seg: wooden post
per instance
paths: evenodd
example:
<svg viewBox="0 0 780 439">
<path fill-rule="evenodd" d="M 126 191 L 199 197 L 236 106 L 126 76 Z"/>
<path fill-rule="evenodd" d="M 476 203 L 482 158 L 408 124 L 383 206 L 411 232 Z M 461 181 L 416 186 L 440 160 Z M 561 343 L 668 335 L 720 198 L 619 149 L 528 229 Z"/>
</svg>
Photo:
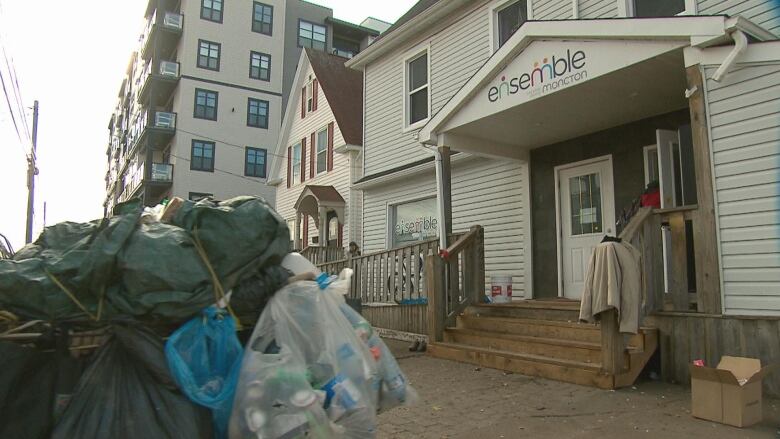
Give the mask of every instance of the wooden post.
<svg viewBox="0 0 780 439">
<path fill-rule="evenodd" d="M 452 233 L 452 210 L 451 177 L 451 166 L 450 151 L 449 147 L 443 146 L 439 146 L 438 151 L 441 156 L 441 161 L 437 170 L 440 174 L 440 182 L 439 193 L 442 218 L 439 220 L 443 221 L 445 228 L 445 235 L 447 245 L 451 244 L 449 237 Z"/>
<path fill-rule="evenodd" d="M 697 184 L 697 200 L 698 208 L 694 215 L 693 240 L 695 247 L 696 285 L 702 312 L 712 314 L 721 314 L 722 312 L 716 227 L 714 205 L 713 183 L 704 91 L 704 79 L 702 75 L 701 66 L 695 65 L 686 69 L 688 90 L 698 89 L 689 99 L 695 172 Z"/>
<path fill-rule="evenodd" d="M 602 372 L 613 375 L 618 375 L 623 372 L 624 366 L 624 348 L 623 337 L 620 333 L 616 310 L 613 308 L 600 313 L 601 336 Z"/>
<path fill-rule="evenodd" d="M 444 291 L 443 260 L 437 255 L 430 255 L 426 257 L 425 270 L 425 276 L 427 284 L 428 302 L 427 308 L 428 326 L 427 330 L 429 342 L 438 342 L 443 340 L 444 323 L 445 313 Z"/>
<path fill-rule="evenodd" d="M 685 231 L 685 222 L 683 212 L 677 212 L 669 215 L 669 223 L 671 231 L 671 268 L 670 291 L 675 311 L 689 311 L 689 305 L 687 271 L 687 241 Z"/>
</svg>

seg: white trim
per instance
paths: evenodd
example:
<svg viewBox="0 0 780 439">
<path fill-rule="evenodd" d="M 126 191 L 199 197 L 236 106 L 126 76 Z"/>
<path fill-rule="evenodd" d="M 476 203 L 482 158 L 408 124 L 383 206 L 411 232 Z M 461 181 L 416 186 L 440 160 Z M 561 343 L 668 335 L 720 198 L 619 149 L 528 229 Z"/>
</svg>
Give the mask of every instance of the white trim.
<svg viewBox="0 0 780 439">
<path fill-rule="evenodd" d="M 526 11 L 527 21 L 532 20 L 533 14 L 533 0 L 493 0 L 488 8 L 490 39 L 490 44 L 491 54 L 497 51 L 499 48 L 498 22 L 497 17 L 498 13 L 510 5 L 518 1 L 526 1 Z M 576 2 L 578 0 L 572 0 Z"/>
<path fill-rule="evenodd" d="M 370 179 L 370 180 L 360 183 L 354 183 L 352 186 L 353 189 L 364 190 L 387 184 L 393 183 L 405 177 L 410 177 L 431 171 L 435 171 L 435 161 L 431 161 L 425 163 L 398 171 L 393 173 Z M 469 158 L 474 156 L 466 153 L 459 153 L 456 155 L 451 156 L 451 163 L 453 164 Z"/>
<path fill-rule="evenodd" d="M 314 131 L 315 143 L 314 152 L 315 150 L 314 177 L 315 179 L 320 175 L 328 173 L 328 154 L 327 150 L 328 148 L 327 141 L 328 122 L 324 126 Z M 319 149 L 319 136 L 323 131 L 326 132 L 326 142 L 324 151 L 325 153 L 325 169 L 321 173 L 318 169 Z M 333 169 L 335 170 L 335 164 L 332 165 Z M 335 147 L 334 150 L 335 153 Z M 335 156 L 334 159 L 335 162 Z"/>
<path fill-rule="evenodd" d="M 433 199 L 434 201 L 438 201 L 438 192 L 436 189 L 433 193 L 426 195 L 421 195 L 390 201 L 386 201 L 386 220 L 385 250 L 391 250 L 397 248 L 391 246 L 393 241 L 392 237 L 391 224 L 395 221 L 392 209 L 395 206 L 429 199 Z M 437 216 L 440 216 L 440 214 L 437 209 Z M 436 219 L 440 222 L 440 217 Z"/>
<path fill-rule="evenodd" d="M 751 43 L 745 52 L 741 54 L 737 60 L 737 65 L 754 64 L 775 64 L 780 62 L 780 41 L 769 41 L 763 42 Z M 697 64 L 706 65 L 719 65 L 723 63 L 733 48 L 733 46 L 724 46 L 705 49 L 691 48 L 686 48 L 684 53 L 686 68 Z"/>
<path fill-rule="evenodd" d="M 571 0 L 572 2 L 572 18 L 576 20 L 580 18 L 579 15 L 579 0 Z"/>
<path fill-rule="evenodd" d="M 658 144 L 652 144 L 643 147 L 644 170 L 645 182 L 645 188 L 650 182 L 648 170 L 648 160 L 651 149 L 655 149 L 656 158 L 658 165 L 659 169 L 656 171 L 659 171 L 659 182 L 660 180 L 660 160 L 658 157 Z"/>
<path fill-rule="evenodd" d="M 705 103 L 708 143 L 710 164 L 711 178 L 710 182 L 713 193 L 713 212 L 715 219 L 716 225 L 715 229 L 716 233 L 716 238 L 721 302 L 721 314 L 725 314 L 726 307 L 725 298 L 725 285 L 723 265 L 723 259 L 722 238 L 719 209 L 718 193 L 716 183 L 716 174 L 715 169 L 713 133 L 709 98 L 708 81 L 704 67 L 700 65 L 698 68 L 702 79 L 702 90 L 698 92 L 703 94 Z"/>
<path fill-rule="evenodd" d="M 523 180 L 525 189 L 523 192 L 523 200 L 525 221 L 523 225 L 524 229 L 523 237 L 525 237 L 523 262 L 524 261 L 525 286 L 524 297 L 527 300 L 534 298 L 533 269 L 533 228 L 531 200 L 530 165 L 530 161 L 525 161 L 522 166 L 525 179 Z"/>
<path fill-rule="evenodd" d="M 290 95 L 289 94 L 287 106 L 279 133 L 275 154 L 270 154 L 273 158 L 270 164 L 268 175 L 271 181 L 275 181 L 278 179 L 280 183 L 286 179 L 287 150 L 289 138 L 290 128 L 293 121 L 293 117 L 300 112 L 300 107 L 296 105 L 291 105 L 294 97 L 299 97 L 298 92 L 293 93 L 294 90 L 301 90 L 300 84 L 302 79 L 302 72 L 310 67 L 309 59 L 306 55 L 306 51 L 302 49 L 293 83 Z"/>
<path fill-rule="evenodd" d="M 350 152 L 358 152 L 362 151 L 362 147 L 358 145 L 353 145 L 349 144 L 345 144 L 338 147 L 334 147 L 334 152 L 337 153 L 342 154 L 346 154 Z"/>
<path fill-rule="evenodd" d="M 558 289 L 558 297 L 564 297 L 563 278 L 562 251 L 562 241 L 563 243 L 560 204 L 560 180 L 559 176 L 561 171 L 578 167 L 607 161 L 613 174 L 612 181 L 612 195 L 614 199 L 614 171 L 612 154 L 606 155 L 571 163 L 561 165 L 554 167 L 556 215 L 556 241 Z M 602 214 L 603 221 L 606 221 L 606 217 Z M 614 205 L 614 201 L 611 203 Z M 614 227 L 614 224 L 610 226 Z"/>
<path fill-rule="evenodd" d="M 626 18 L 641 18 L 636 16 L 635 5 L 635 0 L 617 0 L 618 4 L 618 16 Z M 683 11 L 676 16 L 694 16 L 698 14 L 697 0 L 685 0 L 685 6 Z"/>
<path fill-rule="evenodd" d="M 426 125 L 431 118 L 431 105 L 432 101 L 431 84 L 431 44 L 429 40 L 418 45 L 405 53 L 402 59 L 403 65 L 403 125 L 403 132 L 405 133 L 419 129 Z M 410 125 L 409 123 L 410 117 L 409 98 L 412 93 L 421 90 L 427 87 L 427 117 Z M 409 66 L 410 62 L 422 56 L 426 56 L 427 81 L 426 85 L 414 90 L 409 90 Z"/>
<path fill-rule="evenodd" d="M 289 186 L 292 187 L 303 183 L 305 181 L 301 178 L 302 174 L 301 163 L 303 159 L 303 144 L 301 140 L 300 140 L 295 143 L 289 146 L 291 148 L 290 153 L 290 174 L 291 180 Z M 296 167 L 294 159 L 294 154 L 296 146 L 300 149 L 300 158 Z M 295 171 L 297 167 L 299 173 L 299 177 L 296 182 L 295 175 Z"/>
</svg>

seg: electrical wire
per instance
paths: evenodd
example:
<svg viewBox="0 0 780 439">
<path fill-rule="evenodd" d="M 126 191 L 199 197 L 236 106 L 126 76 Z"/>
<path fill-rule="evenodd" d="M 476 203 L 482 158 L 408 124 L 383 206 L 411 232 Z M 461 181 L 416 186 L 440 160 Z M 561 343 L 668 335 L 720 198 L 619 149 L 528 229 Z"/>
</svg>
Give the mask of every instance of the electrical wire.
<svg viewBox="0 0 780 439">
<path fill-rule="evenodd" d="M 189 131 L 179 128 L 175 130 L 198 137 L 196 140 L 201 139 L 208 140 L 216 142 L 230 146 L 242 150 L 244 150 L 246 146 L 235 144 L 221 139 L 215 138 L 210 137 L 199 133 Z M 266 148 L 266 155 L 271 156 L 278 157 L 283 159 L 287 159 L 287 155 L 282 155 L 270 152 Z"/>
<path fill-rule="evenodd" d="M 233 176 L 234 177 L 261 184 L 265 186 L 267 184 L 266 182 L 258 181 L 257 178 L 263 178 L 261 177 L 257 177 L 253 178 L 238 174 L 218 168 L 215 166 L 213 171 Z M 186 158 L 175 154 L 171 154 L 171 156 L 176 158 L 187 162 L 191 162 L 191 159 Z"/>
</svg>

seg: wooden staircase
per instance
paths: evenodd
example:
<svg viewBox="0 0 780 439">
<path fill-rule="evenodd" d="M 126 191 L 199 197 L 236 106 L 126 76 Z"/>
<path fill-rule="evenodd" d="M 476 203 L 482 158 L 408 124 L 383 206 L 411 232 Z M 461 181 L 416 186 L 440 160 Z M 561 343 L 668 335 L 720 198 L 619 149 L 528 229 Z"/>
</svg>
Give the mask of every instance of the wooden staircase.
<svg viewBox="0 0 780 439">
<path fill-rule="evenodd" d="M 639 334 L 624 338 L 621 358 L 616 373 L 602 366 L 605 356 L 605 335 L 600 325 L 578 323 L 579 302 L 560 300 L 531 300 L 506 304 L 481 304 L 468 306 L 457 316 L 454 327 L 444 328 L 442 340 L 429 342 L 428 352 L 434 357 L 453 360 L 533 376 L 607 389 L 629 386 L 633 384 L 659 345 L 656 329 L 642 328 Z"/>
</svg>

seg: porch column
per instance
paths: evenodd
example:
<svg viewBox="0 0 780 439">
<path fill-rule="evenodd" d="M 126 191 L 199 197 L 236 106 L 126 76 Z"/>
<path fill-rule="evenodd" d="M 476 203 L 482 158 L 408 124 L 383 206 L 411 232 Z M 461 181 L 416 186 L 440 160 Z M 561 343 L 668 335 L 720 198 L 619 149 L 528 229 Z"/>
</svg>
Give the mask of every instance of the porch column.
<svg viewBox="0 0 780 439">
<path fill-rule="evenodd" d="M 697 183 L 697 194 L 698 208 L 693 214 L 694 225 L 693 230 L 695 256 L 696 284 L 700 312 L 712 314 L 721 314 L 722 310 L 717 245 L 717 239 L 711 164 L 710 146 L 707 123 L 706 108 L 703 91 L 704 87 L 702 73 L 700 64 L 686 68 L 688 90 L 698 89 L 689 99 L 695 172 Z"/>
<path fill-rule="evenodd" d="M 326 233 L 327 229 L 327 212 L 325 207 L 319 207 L 319 243 L 320 247 L 327 247 Z"/>
<path fill-rule="evenodd" d="M 451 175 L 450 147 L 441 145 L 436 149 L 436 167 L 437 189 L 438 212 L 439 222 L 440 248 L 444 249 L 450 244 L 449 240 L 449 236 L 452 232 Z"/>
<path fill-rule="evenodd" d="M 297 250 L 303 250 L 301 244 L 301 238 L 300 234 L 301 228 L 301 212 L 296 212 L 295 222 L 294 239 L 294 248 Z"/>
</svg>

